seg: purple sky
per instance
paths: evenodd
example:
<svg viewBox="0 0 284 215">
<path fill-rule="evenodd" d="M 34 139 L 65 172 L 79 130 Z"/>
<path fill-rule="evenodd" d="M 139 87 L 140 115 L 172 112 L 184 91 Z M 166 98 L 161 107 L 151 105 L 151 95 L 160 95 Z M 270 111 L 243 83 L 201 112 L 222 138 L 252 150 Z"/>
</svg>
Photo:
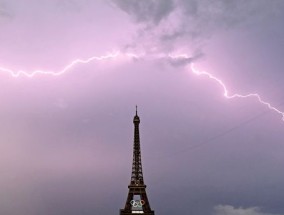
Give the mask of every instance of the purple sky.
<svg viewBox="0 0 284 215">
<path fill-rule="evenodd" d="M 230 93 L 259 93 L 264 100 L 284 112 L 283 60 L 284 52 L 284 0 L 218 0 L 213 2 L 209 0 L 56 0 L 0 0 L 0 67 L 31 72 L 36 69 L 58 71 L 77 58 L 86 59 L 93 56 L 102 56 L 117 50 L 123 54 L 115 60 L 93 61 L 88 64 L 77 65 L 60 76 L 38 74 L 32 78 L 21 76 L 16 78 L 4 71 L 0 71 L 0 176 L 0 215 L 91 215 L 118 214 L 126 200 L 131 171 L 133 135 L 133 119 L 136 103 L 139 108 L 143 172 L 151 207 L 159 214 L 232 215 L 284 215 L 284 155 L 284 123 L 281 115 L 261 104 L 254 98 L 229 100 L 224 97 L 222 89 L 218 83 L 203 76 L 194 76 L 189 67 L 192 60 L 197 69 L 206 71 L 223 80 Z M 187 61 L 173 61 L 165 55 L 187 54 L 192 59 Z M 123 53 L 143 54 L 139 59 L 127 57 Z"/>
</svg>

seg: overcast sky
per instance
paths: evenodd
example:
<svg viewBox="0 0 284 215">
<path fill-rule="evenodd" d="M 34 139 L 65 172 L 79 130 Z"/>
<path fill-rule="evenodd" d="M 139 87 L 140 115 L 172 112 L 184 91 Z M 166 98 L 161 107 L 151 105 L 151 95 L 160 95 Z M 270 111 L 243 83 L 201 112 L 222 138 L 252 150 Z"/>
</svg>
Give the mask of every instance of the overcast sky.
<svg viewBox="0 0 284 215">
<path fill-rule="evenodd" d="M 192 64 L 197 71 L 206 71 L 224 82 L 230 95 L 256 93 L 280 111 L 284 111 L 284 60 L 284 0 L 276 0 L 63 0 L 0 0 L 0 215 L 95 215 L 118 214 L 125 204 L 131 173 L 133 134 L 133 119 L 136 103 L 141 121 L 140 127 L 143 170 L 149 201 L 156 214 L 235 215 L 284 215 L 284 124 L 281 114 L 260 103 L 256 97 L 228 99 L 223 96 L 224 92 L 220 83 L 205 76 L 196 76 L 191 69 Z M 86 64 L 78 64 L 57 76 L 37 73 L 32 77 L 22 74 L 15 78 L 10 71 L 25 71 L 27 75 L 37 70 L 57 73 L 76 59 L 105 56 L 119 51 L 118 57 L 101 60 L 92 60 Z M 172 56 L 183 55 L 178 58 Z"/>
</svg>

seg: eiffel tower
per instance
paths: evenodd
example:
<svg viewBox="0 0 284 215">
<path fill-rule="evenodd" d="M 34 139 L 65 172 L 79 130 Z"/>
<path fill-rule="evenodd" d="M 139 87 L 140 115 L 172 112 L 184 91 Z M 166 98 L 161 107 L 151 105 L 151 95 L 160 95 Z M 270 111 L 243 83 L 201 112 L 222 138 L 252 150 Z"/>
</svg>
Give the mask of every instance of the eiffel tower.
<svg viewBox="0 0 284 215">
<path fill-rule="evenodd" d="M 120 215 L 131 215 L 135 214 L 154 215 L 154 211 L 152 210 L 151 209 L 148 198 L 147 197 L 146 190 L 146 186 L 144 183 L 143 175 L 142 170 L 141 154 L 140 147 L 139 126 L 140 120 L 139 116 L 137 114 L 137 105 L 136 108 L 136 115 L 135 115 L 133 120 L 134 126 L 134 141 L 133 154 L 132 171 L 130 183 L 128 187 L 129 190 L 126 202 L 124 209 L 120 209 Z"/>
</svg>

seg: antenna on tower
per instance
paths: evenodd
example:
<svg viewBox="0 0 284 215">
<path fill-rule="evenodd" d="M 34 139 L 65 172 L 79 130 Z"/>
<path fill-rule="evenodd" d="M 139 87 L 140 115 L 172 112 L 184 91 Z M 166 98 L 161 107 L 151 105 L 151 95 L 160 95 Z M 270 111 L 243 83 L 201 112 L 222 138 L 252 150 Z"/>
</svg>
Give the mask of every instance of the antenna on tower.
<svg viewBox="0 0 284 215">
<path fill-rule="evenodd" d="M 136 106 L 136 117 L 137 115 L 137 104 Z"/>
</svg>

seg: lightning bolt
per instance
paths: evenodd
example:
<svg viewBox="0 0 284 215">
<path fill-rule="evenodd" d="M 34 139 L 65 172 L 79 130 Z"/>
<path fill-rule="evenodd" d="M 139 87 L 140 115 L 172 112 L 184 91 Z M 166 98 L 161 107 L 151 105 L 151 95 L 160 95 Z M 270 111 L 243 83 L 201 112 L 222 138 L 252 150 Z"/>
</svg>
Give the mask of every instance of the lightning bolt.
<svg viewBox="0 0 284 215">
<path fill-rule="evenodd" d="M 119 52 L 115 52 L 110 54 L 104 55 L 99 57 L 95 56 L 85 59 L 76 59 L 69 64 L 67 65 L 61 70 L 57 72 L 53 71 L 35 70 L 31 72 L 27 72 L 23 70 L 20 70 L 16 71 L 11 69 L 3 68 L 5 67 L 0 67 L 0 71 L 8 73 L 13 77 L 17 78 L 21 76 L 33 77 L 38 74 L 50 75 L 54 76 L 58 76 L 63 74 L 67 72 L 72 69 L 72 68 L 78 64 L 87 64 L 93 61 L 100 61 L 113 59 L 118 57 L 120 53 Z"/>
<path fill-rule="evenodd" d="M 263 100 L 259 94 L 255 93 L 251 93 L 244 95 L 239 94 L 235 94 L 229 95 L 229 91 L 228 91 L 226 86 L 222 80 L 211 74 L 207 72 L 203 71 L 198 71 L 194 66 L 194 64 L 191 64 L 191 68 L 190 66 L 192 73 L 193 73 L 199 76 L 205 76 L 210 79 L 214 80 L 216 82 L 221 86 L 223 90 L 223 94 L 225 98 L 229 99 L 240 98 L 247 98 L 251 97 L 255 98 L 263 105 L 264 105 L 271 110 L 272 110 L 282 115 L 282 119 L 284 122 L 284 112 L 280 111 L 280 110 L 273 106 L 268 102 Z"/>
<path fill-rule="evenodd" d="M 9 73 L 11 76 L 16 78 L 21 76 L 33 77 L 38 74 L 57 76 L 64 74 L 70 70 L 78 64 L 87 64 L 93 61 L 99 61 L 115 59 L 120 55 L 122 55 L 120 52 L 116 52 L 101 56 L 95 56 L 85 59 L 76 59 L 69 64 L 65 66 L 62 70 L 56 72 L 54 71 L 36 70 L 29 72 L 22 70 L 14 71 L 16 70 L 8 69 L 0 66 L 0 71 L 3 72 Z M 273 106 L 268 102 L 263 100 L 259 94 L 255 93 L 251 93 L 244 95 L 238 94 L 234 94 L 230 95 L 224 82 L 220 79 L 210 73 L 203 71 L 198 71 L 195 67 L 193 63 L 190 64 L 190 69 L 193 74 L 200 76 L 204 76 L 214 81 L 220 85 L 223 90 L 223 94 L 225 98 L 229 99 L 240 98 L 248 98 L 252 97 L 257 99 L 260 104 L 264 105 L 271 110 L 281 115 L 284 122 L 284 112 L 280 111 L 280 110 Z M 167 58 L 174 60 L 180 59 L 187 60 L 191 59 L 185 53 L 180 55 L 167 55 Z M 138 59 L 143 55 L 139 55 L 131 53 L 125 53 L 123 56 L 125 57 Z M 164 55 L 156 57 L 159 59 L 165 59 Z"/>
</svg>

